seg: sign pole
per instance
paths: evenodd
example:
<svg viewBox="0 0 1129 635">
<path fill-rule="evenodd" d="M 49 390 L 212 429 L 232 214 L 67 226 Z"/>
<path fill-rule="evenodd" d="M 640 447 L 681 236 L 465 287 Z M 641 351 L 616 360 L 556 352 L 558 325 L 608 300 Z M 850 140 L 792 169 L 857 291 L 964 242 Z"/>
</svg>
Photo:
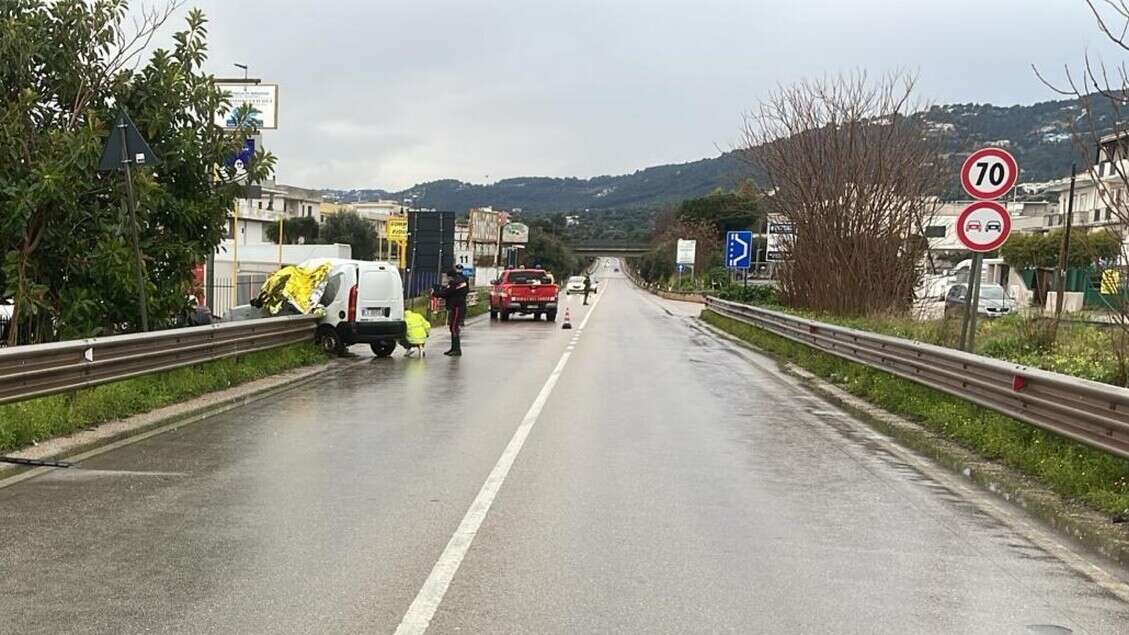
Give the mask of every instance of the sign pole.
<svg viewBox="0 0 1129 635">
<path fill-rule="evenodd" d="M 282 268 L 283 258 L 284 227 L 284 217 L 280 214 L 278 233 L 278 266 L 280 270 Z"/>
<path fill-rule="evenodd" d="M 136 215 L 134 194 L 132 184 L 131 167 L 131 161 L 128 154 L 128 146 L 126 134 L 127 124 L 123 119 L 118 125 L 119 133 L 121 137 L 121 159 L 125 174 L 127 197 L 127 207 L 130 224 L 132 245 L 134 250 L 137 268 L 137 289 L 139 304 L 141 328 L 142 332 L 148 332 L 147 301 L 145 283 L 144 265 L 139 242 L 139 230 Z"/>
<path fill-rule="evenodd" d="M 233 247 L 232 274 L 231 297 L 231 304 L 232 308 L 238 305 L 238 251 L 239 239 L 238 216 L 238 200 L 233 205 L 233 220 L 232 225 Z"/>
<path fill-rule="evenodd" d="M 973 258 L 972 268 L 974 272 L 970 272 L 969 299 L 967 303 L 969 311 L 967 321 L 967 338 L 965 350 L 969 352 L 975 352 L 975 341 L 978 313 L 978 302 L 980 293 L 981 281 L 983 274 L 982 270 L 983 258 L 983 253 L 976 253 Z"/>
</svg>

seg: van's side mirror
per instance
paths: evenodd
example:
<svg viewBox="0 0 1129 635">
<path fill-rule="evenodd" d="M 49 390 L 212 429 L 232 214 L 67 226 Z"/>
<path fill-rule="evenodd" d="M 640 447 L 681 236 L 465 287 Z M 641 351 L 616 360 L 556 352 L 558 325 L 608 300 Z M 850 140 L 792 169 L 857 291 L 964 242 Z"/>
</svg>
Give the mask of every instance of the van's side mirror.
<svg viewBox="0 0 1129 635">
<path fill-rule="evenodd" d="M 491 280 L 490 283 L 492 285 L 496 285 L 500 283 L 500 279 L 493 279 L 495 280 Z"/>
</svg>

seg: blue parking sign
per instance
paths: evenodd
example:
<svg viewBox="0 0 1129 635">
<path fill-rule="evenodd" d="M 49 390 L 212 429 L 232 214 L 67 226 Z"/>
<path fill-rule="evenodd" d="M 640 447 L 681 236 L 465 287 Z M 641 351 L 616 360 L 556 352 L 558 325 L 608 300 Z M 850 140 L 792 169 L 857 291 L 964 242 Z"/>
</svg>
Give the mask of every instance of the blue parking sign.
<svg viewBox="0 0 1129 635">
<path fill-rule="evenodd" d="M 726 263 L 727 267 L 739 269 L 748 269 L 752 266 L 753 232 L 748 230 L 742 231 L 731 231 L 727 233 L 726 250 Z"/>
</svg>

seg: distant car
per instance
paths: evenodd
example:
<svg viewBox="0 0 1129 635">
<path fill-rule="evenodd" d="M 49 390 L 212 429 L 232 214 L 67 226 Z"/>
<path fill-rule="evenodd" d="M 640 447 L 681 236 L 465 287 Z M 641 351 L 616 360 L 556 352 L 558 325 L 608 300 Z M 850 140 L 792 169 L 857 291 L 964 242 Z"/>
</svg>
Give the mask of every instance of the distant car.
<svg viewBox="0 0 1129 635">
<path fill-rule="evenodd" d="M 985 226 L 985 231 L 991 231 L 1002 232 L 1002 224 L 998 221 L 988 221 Z"/>
<path fill-rule="evenodd" d="M 1018 305 L 1015 299 L 1008 295 L 1003 287 L 997 284 L 985 284 L 981 283 L 977 311 L 978 315 L 990 318 L 1002 317 L 1017 312 Z M 945 299 L 945 316 L 959 316 L 964 314 L 966 304 L 967 284 L 957 284 L 950 288 Z"/>
<path fill-rule="evenodd" d="M 584 276 L 572 276 L 567 280 L 565 288 L 566 294 L 570 295 L 575 293 L 580 294 L 584 293 Z M 590 292 L 594 294 L 598 292 L 598 283 L 595 278 L 591 278 L 591 285 Z"/>
<path fill-rule="evenodd" d="M 616 267 L 612 270 L 615 272 L 620 272 L 620 269 L 617 267 Z"/>
<path fill-rule="evenodd" d="M 565 287 L 566 294 L 583 293 L 584 284 L 584 280 L 583 276 L 572 276 L 567 281 Z"/>
</svg>

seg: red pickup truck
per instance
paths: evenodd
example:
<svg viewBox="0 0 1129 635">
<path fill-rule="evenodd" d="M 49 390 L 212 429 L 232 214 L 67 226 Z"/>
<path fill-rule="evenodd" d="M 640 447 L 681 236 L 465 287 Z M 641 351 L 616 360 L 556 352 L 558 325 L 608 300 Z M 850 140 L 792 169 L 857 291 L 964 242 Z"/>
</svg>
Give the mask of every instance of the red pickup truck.
<svg viewBox="0 0 1129 635">
<path fill-rule="evenodd" d="M 543 314 L 549 321 L 555 321 L 557 314 L 559 288 L 548 273 L 539 269 L 511 269 L 503 272 L 500 278 L 492 282 L 490 297 L 490 314 L 492 319 L 507 321 L 512 314 L 532 315 L 536 321 Z"/>
</svg>

